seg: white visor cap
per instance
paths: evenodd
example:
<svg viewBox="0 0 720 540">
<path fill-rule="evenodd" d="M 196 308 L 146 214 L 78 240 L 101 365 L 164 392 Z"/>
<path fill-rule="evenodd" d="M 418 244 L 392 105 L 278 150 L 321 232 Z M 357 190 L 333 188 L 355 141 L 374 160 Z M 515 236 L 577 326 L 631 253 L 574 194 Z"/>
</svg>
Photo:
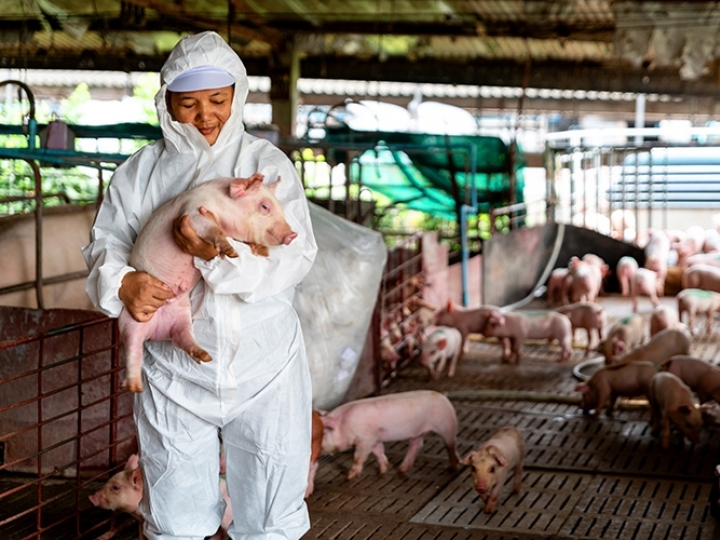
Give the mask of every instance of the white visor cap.
<svg viewBox="0 0 720 540">
<path fill-rule="evenodd" d="M 167 90 L 174 92 L 189 92 L 213 89 L 225 87 L 235 84 L 235 78 L 228 72 L 222 68 L 211 65 L 204 65 L 191 68 L 178 75 L 167 87 Z"/>
</svg>

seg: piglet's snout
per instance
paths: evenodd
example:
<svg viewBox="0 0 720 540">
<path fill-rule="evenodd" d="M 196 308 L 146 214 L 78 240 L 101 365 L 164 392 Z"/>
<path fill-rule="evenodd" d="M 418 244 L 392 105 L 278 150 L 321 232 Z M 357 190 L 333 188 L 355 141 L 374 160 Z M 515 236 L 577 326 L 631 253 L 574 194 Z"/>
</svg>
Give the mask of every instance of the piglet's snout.
<svg viewBox="0 0 720 540">
<path fill-rule="evenodd" d="M 285 246 L 289 244 L 299 235 L 295 232 L 292 231 L 286 235 L 282 238 L 282 242 Z"/>
</svg>

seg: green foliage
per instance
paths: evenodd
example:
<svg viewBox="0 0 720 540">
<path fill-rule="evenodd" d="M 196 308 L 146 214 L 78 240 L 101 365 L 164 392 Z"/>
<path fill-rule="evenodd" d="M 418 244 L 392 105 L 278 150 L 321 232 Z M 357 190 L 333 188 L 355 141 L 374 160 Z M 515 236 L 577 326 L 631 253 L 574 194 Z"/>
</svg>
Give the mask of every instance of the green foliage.
<svg viewBox="0 0 720 540">
<path fill-rule="evenodd" d="M 75 124 L 79 122 L 80 116 L 80 107 L 91 100 L 91 96 L 87 84 L 83 82 L 79 84 L 71 94 L 61 104 L 60 111 L 61 109 L 60 119 L 69 124 Z"/>
<path fill-rule="evenodd" d="M 451 253 L 461 251 L 462 245 L 459 226 L 456 220 L 436 216 L 404 208 L 399 205 L 381 208 L 376 215 L 372 227 L 383 234 L 386 244 L 391 248 L 410 235 L 432 231 L 437 232 L 439 241 L 448 245 Z M 472 253 L 478 253 L 482 251 L 482 241 L 490 237 L 490 220 L 488 214 L 482 213 L 468 217 L 468 250 Z"/>
<path fill-rule="evenodd" d="M 92 167 L 77 167 L 61 168 L 54 166 L 44 166 L 41 162 L 40 167 L 42 184 L 41 188 L 43 195 L 58 194 L 63 196 L 49 197 L 43 199 L 44 205 L 49 206 L 70 203 L 81 204 L 95 202 L 99 197 L 100 172 Z M 36 183 L 31 166 L 22 159 L 0 159 L 0 215 L 32 211 L 34 207 L 34 197 L 36 193 Z M 61 120 L 69 124 L 81 123 L 81 106 L 92 100 L 87 83 L 80 83 L 69 97 L 60 103 L 58 115 Z M 153 97 L 159 87 L 157 75 L 150 74 L 142 78 L 134 89 L 134 95 L 143 101 L 147 113 L 147 122 L 157 124 Z M 22 100 L 18 99 L 0 102 L 0 123 L 7 125 L 22 125 L 24 117 L 28 115 L 29 107 L 27 99 L 21 92 Z M 21 135 L 0 135 L 0 145 L 4 148 L 28 148 L 28 137 Z M 40 124 L 45 124 L 54 118 L 53 109 L 48 102 L 36 102 L 35 120 Z M 116 149 L 107 151 L 129 155 L 150 141 L 124 140 L 117 143 Z M 106 146 L 102 141 L 81 140 L 76 142 L 76 149 L 91 152 Z M 106 170 L 103 174 L 103 182 L 107 184 L 110 174 Z M 20 198 L 24 200 L 6 201 L 13 198 Z"/>
<path fill-rule="evenodd" d="M 158 75 L 153 73 L 147 73 L 141 76 L 133 90 L 133 96 L 140 100 L 143 106 L 144 122 L 153 125 L 159 125 L 154 99 L 160 88 L 159 79 Z"/>
</svg>

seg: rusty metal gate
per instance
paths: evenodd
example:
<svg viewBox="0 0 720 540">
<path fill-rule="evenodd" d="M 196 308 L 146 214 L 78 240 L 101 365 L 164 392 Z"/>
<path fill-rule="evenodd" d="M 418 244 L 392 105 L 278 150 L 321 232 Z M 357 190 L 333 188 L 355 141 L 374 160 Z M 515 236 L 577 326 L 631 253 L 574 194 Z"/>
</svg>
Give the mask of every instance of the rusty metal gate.
<svg viewBox="0 0 720 540">
<path fill-rule="evenodd" d="M 87 497 L 119 469 L 136 447 L 131 394 L 120 390 L 120 372 L 115 321 L 93 312 L 77 310 L 36 310 L 0 307 L 0 326 L 3 336 L 0 346 L 0 538 L 7 540 L 96 538 L 109 531 L 132 530 L 137 537 L 138 523 L 127 515 L 115 515 L 93 507 Z"/>
</svg>

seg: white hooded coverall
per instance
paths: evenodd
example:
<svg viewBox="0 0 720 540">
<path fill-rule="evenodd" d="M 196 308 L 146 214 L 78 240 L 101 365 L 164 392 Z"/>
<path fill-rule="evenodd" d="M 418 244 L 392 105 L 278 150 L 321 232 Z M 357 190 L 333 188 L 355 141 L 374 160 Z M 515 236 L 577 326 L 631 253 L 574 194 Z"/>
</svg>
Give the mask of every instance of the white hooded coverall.
<svg viewBox="0 0 720 540">
<path fill-rule="evenodd" d="M 269 142 L 246 134 L 241 120 L 248 89 L 246 71 L 238 56 L 216 33 L 206 32 L 180 40 L 161 70 L 162 87 L 154 99 L 164 138 L 138 151 L 115 171 L 91 232 L 91 241 L 82 251 L 90 271 L 86 291 L 97 309 L 115 318 L 124 306 L 117 295 L 124 275 L 133 270 L 127 263 L 133 242 L 151 214 L 170 199 L 200 182 L 219 177 L 248 177 L 257 172 L 264 174 L 266 184 L 282 177 L 275 193 L 285 210 L 287 221 L 298 236 L 291 244 L 272 248 L 268 258 L 253 255 L 247 245 L 231 240 L 240 257 L 236 258 L 193 259 L 203 278 L 191 293 L 195 337 L 200 345 L 212 355 L 212 362 L 199 364 L 168 341 L 146 342 L 143 366 L 143 391 L 136 395 L 134 411 L 144 480 L 144 497 L 140 505 L 149 539 L 201 539 L 216 533 L 225 507 L 219 489 L 219 445 L 217 429 L 221 427 L 227 462 L 227 483 L 235 520 L 229 532 L 233 539 L 297 539 L 309 529 L 309 518 L 303 496 L 307 484 L 311 442 L 311 382 L 299 319 L 292 305 L 295 288 L 311 268 L 317 250 L 303 188 L 291 160 Z M 217 65 L 230 72 L 236 80 L 231 114 L 212 147 L 192 124 L 173 122 L 166 106 L 166 86 L 182 72 L 197 65 Z"/>
</svg>

